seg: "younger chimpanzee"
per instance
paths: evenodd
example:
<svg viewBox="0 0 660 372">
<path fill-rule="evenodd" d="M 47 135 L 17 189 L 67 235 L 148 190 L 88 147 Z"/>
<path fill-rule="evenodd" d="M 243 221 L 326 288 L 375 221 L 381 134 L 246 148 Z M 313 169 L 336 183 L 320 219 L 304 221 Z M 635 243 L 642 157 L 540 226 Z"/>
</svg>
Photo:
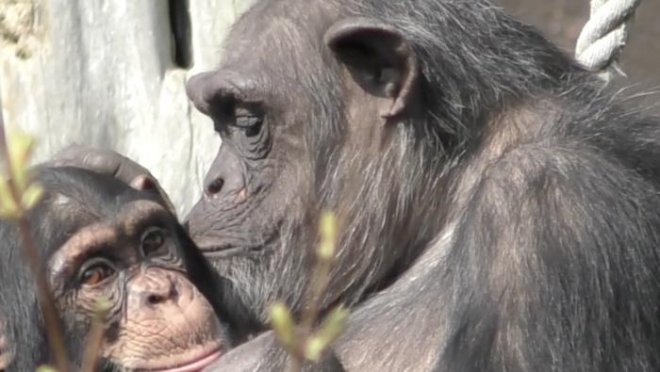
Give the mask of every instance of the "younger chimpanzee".
<svg viewBox="0 0 660 372">
<path fill-rule="evenodd" d="M 69 358 L 74 369 L 80 366 L 98 299 L 103 298 L 110 302 L 103 343 L 99 351 L 99 370 L 198 371 L 220 356 L 229 347 L 228 334 L 216 316 L 217 306 L 212 306 L 207 299 L 216 298 L 201 284 L 213 282 L 203 260 L 175 218 L 153 194 L 138 190 L 140 182 L 133 184 L 133 188 L 111 177 L 89 171 L 70 167 L 54 168 L 36 168 L 35 175 L 45 190 L 44 198 L 28 216 L 30 227 L 59 311 Z M 9 349 L 13 351 L 13 361 L 6 371 L 34 371 L 38 365 L 52 361 L 48 351 L 45 326 L 38 305 L 34 278 L 23 257 L 17 227 L 6 221 L 0 221 L 0 312 L 5 319 L 3 334 L 6 338 L 5 359 Z"/>
</svg>

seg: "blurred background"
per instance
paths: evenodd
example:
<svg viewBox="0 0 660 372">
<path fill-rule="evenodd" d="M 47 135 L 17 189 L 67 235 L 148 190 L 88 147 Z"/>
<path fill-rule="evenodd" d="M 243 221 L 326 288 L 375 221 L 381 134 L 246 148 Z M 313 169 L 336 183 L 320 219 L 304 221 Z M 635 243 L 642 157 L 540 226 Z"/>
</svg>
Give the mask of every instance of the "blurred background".
<svg viewBox="0 0 660 372">
<path fill-rule="evenodd" d="M 639 88 L 656 91 L 660 84 L 660 0 L 643 0 L 636 13 L 634 23 L 629 34 L 630 38 L 622 56 L 620 65 L 626 73 L 632 84 L 639 84 Z M 579 34 L 583 26 L 589 18 L 589 0 L 497 0 L 497 2 L 519 18 L 540 28 L 548 38 L 554 41 L 565 50 L 572 52 Z"/>
<path fill-rule="evenodd" d="M 3 113 L 8 126 L 19 126 L 39 137 L 36 160 L 43 160 L 72 142 L 115 149 L 148 167 L 161 182 L 183 216 L 198 198 L 204 175 L 220 144 L 208 119 L 196 112 L 185 96 L 184 83 L 191 75 L 214 67 L 222 56 L 221 43 L 231 24 L 256 0 L 0 0 L 0 86 Z M 644 0 L 637 14 L 628 45 L 623 53 L 621 66 L 637 89 L 656 90 L 660 81 L 660 0 Z M 589 0 L 499 0 L 500 4 L 524 21 L 536 25 L 551 39 L 571 54 L 577 37 L 589 14 Z"/>
</svg>

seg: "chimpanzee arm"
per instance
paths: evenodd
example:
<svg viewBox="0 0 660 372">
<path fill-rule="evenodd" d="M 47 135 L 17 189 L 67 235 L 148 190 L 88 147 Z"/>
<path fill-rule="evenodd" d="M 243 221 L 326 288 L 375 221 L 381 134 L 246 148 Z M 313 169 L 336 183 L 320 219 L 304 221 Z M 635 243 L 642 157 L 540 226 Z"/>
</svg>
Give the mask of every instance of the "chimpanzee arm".
<svg viewBox="0 0 660 372">
<path fill-rule="evenodd" d="M 657 279 L 660 209 L 657 189 L 623 159 L 607 156 L 585 144 L 556 146 L 532 146 L 522 147 L 507 154 L 487 171 L 469 203 L 456 232 L 454 247 L 447 258 L 450 287 L 460 291 L 461 296 L 451 299 L 447 345 L 438 369 L 442 371 L 644 371 L 659 370 L 657 348 L 660 344 L 658 313 L 659 283 Z"/>
<path fill-rule="evenodd" d="M 477 188 L 456 231 L 454 246 L 447 258 L 445 272 L 451 280 L 449 287 L 461 292 L 451 299 L 446 347 L 438 370 L 443 371 L 656 371 L 660 367 L 657 351 L 660 341 L 658 310 L 660 283 L 656 278 L 659 261 L 660 202 L 657 189 L 623 159 L 607 156 L 585 143 L 521 147 L 507 154 L 487 171 Z"/>
<path fill-rule="evenodd" d="M 658 316 L 660 292 L 657 270 L 660 264 L 660 202 L 656 188 L 619 159 L 609 158 L 585 145 L 540 146 L 528 145 L 511 151 L 489 167 L 475 186 L 457 218 L 411 270 L 391 288 L 355 311 L 345 335 L 334 348 L 348 371 L 373 370 L 383 371 L 426 370 L 435 362 L 439 371 L 657 371 L 660 366 L 657 350 L 660 345 L 660 320 Z"/>
<path fill-rule="evenodd" d="M 638 174 L 591 150 L 563 147 L 529 147 L 512 150 L 488 169 L 472 191 L 457 220 L 451 224 L 415 266 L 391 288 L 378 295 L 353 312 L 348 328 L 334 348 L 347 371 L 377 370 L 381 371 L 430 370 L 435 363 L 438 371 L 656 371 L 659 365 L 656 349 L 660 344 L 657 300 L 660 296 L 660 284 L 655 278 L 660 262 L 657 249 L 660 205 L 655 189 Z"/>
<path fill-rule="evenodd" d="M 232 350 L 218 361 L 204 370 L 206 372 L 222 371 L 241 372 L 249 372 L 286 371 L 290 370 L 290 360 L 284 349 L 281 348 L 273 332 L 271 331 L 265 333 L 243 345 Z M 302 372 L 344 372 L 344 369 L 338 359 L 333 352 L 328 352 L 318 363 L 314 364 L 309 363 L 303 366 Z"/>
</svg>

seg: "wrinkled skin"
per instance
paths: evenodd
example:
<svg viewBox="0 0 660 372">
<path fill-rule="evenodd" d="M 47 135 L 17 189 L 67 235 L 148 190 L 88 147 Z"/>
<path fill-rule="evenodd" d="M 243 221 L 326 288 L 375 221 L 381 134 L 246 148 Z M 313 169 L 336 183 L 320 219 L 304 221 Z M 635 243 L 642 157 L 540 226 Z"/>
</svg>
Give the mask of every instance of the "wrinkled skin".
<svg viewBox="0 0 660 372">
<path fill-rule="evenodd" d="M 252 322 L 249 333 L 266 329 L 268 306 L 280 298 L 300 314 L 310 280 L 319 214 L 326 209 L 334 210 L 341 224 L 336 263 L 320 306 L 323 311 L 343 301 L 353 310 L 346 329 L 327 356 L 349 371 L 652 371 L 660 370 L 659 276 L 660 254 L 660 123 L 623 106 L 631 102 L 602 88 L 602 83 L 537 33 L 483 0 L 262 0 L 238 20 L 225 43 L 225 55 L 217 70 L 192 77 L 186 89 L 197 109 L 211 117 L 224 142 L 208 173 L 203 197 L 186 219 L 190 233 L 220 275 L 230 281 L 225 288 L 235 299 L 221 302 L 231 314 L 241 304 Z M 280 371 L 290 362 L 268 332 L 234 349 L 208 369 L 215 371 Z"/>
<path fill-rule="evenodd" d="M 165 205 L 151 194 L 136 191 L 147 185 L 140 175 L 134 179 L 133 188 L 110 177 L 75 168 L 40 168 L 37 180 L 45 187 L 46 194 L 29 218 L 41 254 L 56 307 L 60 313 L 66 342 L 73 365 L 78 369 L 88 342 L 86 338 L 100 299 L 106 299 L 109 305 L 104 336 L 99 350 L 100 364 L 96 371 L 115 370 L 135 371 L 156 370 L 197 371 L 216 359 L 230 347 L 229 338 L 216 315 L 217 304 L 213 307 L 206 296 L 216 296 L 207 290 L 205 294 L 192 283 L 213 280 L 211 275 L 204 276 L 204 261 L 195 256 L 195 247 Z M 34 370 L 39 364 L 49 362 L 44 326 L 36 319 L 39 309 L 33 301 L 34 289 L 31 279 L 23 283 L 16 278 L 30 278 L 30 271 L 20 257 L 9 253 L 20 248 L 9 244 L 17 238 L 17 228 L 3 221 L 0 228 L 4 243 L 0 260 L 0 308 L 7 321 L 3 326 L 3 336 L 9 336 L 8 344 L 15 345 L 16 355 L 7 354 L 7 372 Z"/>
</svg>

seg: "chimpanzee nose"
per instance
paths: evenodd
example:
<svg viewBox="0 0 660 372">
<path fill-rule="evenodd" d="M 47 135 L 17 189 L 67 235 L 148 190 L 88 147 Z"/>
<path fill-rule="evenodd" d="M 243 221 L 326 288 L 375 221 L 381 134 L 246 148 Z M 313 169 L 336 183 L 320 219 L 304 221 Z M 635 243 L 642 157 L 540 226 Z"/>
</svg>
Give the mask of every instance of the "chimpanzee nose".
<svg viewBox="0 0 660 372">
<path fill-rule="evenodd" d="M 148 291 L 143 293 L 143 302 L 147 305 L 151 306 L 160 304 L 164 303 L 170 299 L 176 298 L 177 294 L 177 291 L 174 285 L 171 285 L 170 288 L 163 288 L 156 290 Z"/>
<path fill-rule="evenodd" d="M 207 196 L 211 196 L 220 193 L 224 185 L 224 179 L 219 177 L 218 178 L 210 180 L 210 182 L 206 183 L 205 186 L 205 192 Z"/>
<path fill-rule="evenodd" d="M 138 297 L 141 304 L 146 307 L 151 307 L 165 303 L 169 301 L 176 301 L 179 295 L 179 291 L 175 282 L 170 276 L 165 274 L 157 275 L 153 273 L 144 274 L 144 275 L 133 283 L 133 289 Z"/>
<path fill-rule="evenodd" d="M 242 176 L 239 171 L 234 171 L 224 167 L 218 172 L 213 174 L 209 172 L 204 182 L 204 193 L 207 198 L 218 198 L 227 195 L 233 194 L 242 189 L 244 184 Z"/>
<path fill-rule="evenodd" d="M 226 195 L 232 195 L 243 189 L 245 184 L 243 176 L 243 172 L 240 160 L 227 146 L 222 145 L 217 156 L 207 174 L 204 183 L 204 193 L 207 198 L 217 198 Z"/>
</svg>

